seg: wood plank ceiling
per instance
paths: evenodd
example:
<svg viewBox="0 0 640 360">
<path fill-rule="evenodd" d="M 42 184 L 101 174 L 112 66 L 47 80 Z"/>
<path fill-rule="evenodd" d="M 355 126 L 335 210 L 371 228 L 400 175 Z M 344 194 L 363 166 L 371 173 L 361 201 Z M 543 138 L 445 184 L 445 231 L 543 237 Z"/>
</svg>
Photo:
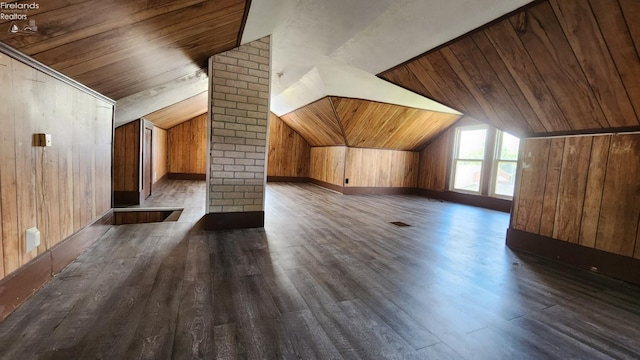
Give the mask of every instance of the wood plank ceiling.
<svg viewBox="0 0 640 360">
<path fill-rule="evenodd" d="M 144 116 L 144 118 L 150 121 L 160 128 L 167 130 L 186 121 L 194 118 L 207 112 L 208 102 L 208 92 L 205 92 L 188 99 L 164 108 Z"/>
<path fill-rule="evenodd" d="M 281 119 L 290 127 L 304 138 L 308 142 L 310 146 L 323 146 L 344 145 L 346 144 L 343 130 L 337 117 L 330 97 L 325 97 L 287 114 L 281 116 Z"/>
<path fill-rule="evenodd" d="M 455 114 L 441 113 L 366 100 L 338 97 L 326 97 L 290 113 L 280 116 L 282 120 L 305 139 L 312 146 L 332 146 L 345 145 L 351 147 L 393 149 L 398 150 L 419 150 L 443 131 L 457 121 L 461 117 Z"/>
<path fill-rule="evenodd" d="M 640 26 L 637 20 L 640 13 L 640 0 L 550 0 L 537 3 L 499 21 L 378 75 L 384 79 L 461 111 L 465 114 L 520 136 L 556 133 L 603 132 L 612 129 L 635 128 L 640 125 Z"/>
<path fill-rule="evenodd" d="M 212 55 L 232 48 L 238 45 L 247 0 L 121 0 L 113 1 L 93 0 L 39 1 L 39 9 L 29 11 L 29 20 L 35 20 L 37 31 L 31 35 L 12 34 L 7 31 L 0 31 L 1 41 L 103 94 L 116 100 L 156 87 L 192 73 L 206 67 L 206 60 Z M 9 29 L 9 22 L 4 21 L 0 23 L 2 29 Z"/>
</svg>

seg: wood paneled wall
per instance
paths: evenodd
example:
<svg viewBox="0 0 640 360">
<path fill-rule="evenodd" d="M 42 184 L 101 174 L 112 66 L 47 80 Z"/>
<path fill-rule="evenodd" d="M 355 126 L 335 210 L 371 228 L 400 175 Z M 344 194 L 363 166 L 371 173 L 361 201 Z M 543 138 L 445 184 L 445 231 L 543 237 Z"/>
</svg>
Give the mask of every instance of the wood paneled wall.
<svg viewBox="0 0 640 360">
<path fill-rule="evenodd" d="M 417 184 L 419 152 L 377 149 L 347 148 L 346 159 L 345 178 L 349 180 L 349 184 L 345 183 L 344 187 L 402 187 L 415 188 Z"/>
<path fill-rule="evenodd" d="M 111 209 L 111 154 L 113 105 L 86 93 L 0 53 L 0 130 L 0 232 L 1 236 L 0 257 L 0 279 L 23 266 L 39 254 L 44 252 L 103 215 Z M 41 231 L 41 245 L 29 253 L 25 251 L 25 230 L 35 226 Z M 33 136 L 36 132 L 52 134 L 52 147 L 33 147 Z"/>
<path fill-rule="evenodd" d="M 637 49 L 640 42 L 640 33 L 637 29 L 637 16 L 640 12 L 640 2 L 631 0 L 549 0 L 537 4 L 407 63 L 378 75 L 389 81 L 454 108 L 472 117 L 514 134 L 521 135 L 558 132 L 597 131 L 614 128 L 635 127 L 640 126 L 640 62 Z"/>
<path fill-rule="evenodd" d="M 175 174 L 206 174 L 207 154 L 206 146 L 207 144 L 207 113 L 205 113 L 171 128 L 168 131 L 168 172 Z"/>
<path fill-rule="evenodd" d="M 335 146 L 331 147 L 312 147 L 310 151 L 310 178 L 342 187 L 344 183 L 345 167 L 345 161 L 347 148 L 344 146 Z"/>
<path fill-rule="evenodd" d="M 276 115 L 272 113 L 270 118 L 268 140 L 269 138 L 268 152 L 267 176 L 290 177 L 309 177 L 310 155 L 310 148 L 308 144 L 299 134 L 294 131 Z"/>
<path fill-rule="evenodd" d="M 140 190 L 140 168 L 141 124 L 141 120 L 137 120 L 115 128 L 114 149 L 114 164 L 113 187 L 115 192 L 136 192 Z"/>
<path fill-rule="evenodd" d="M 528 139 L 523 142 L 511 226 L 516 229 L 629 257 L 640 258 L 640 174 L 640 163 L 637 157 L 640 152 L 640 134 L 592 136 L 544 139 Z"/>
<path fill-rule="evenodd" d="M 455 137 L 455 128 L 451 127 L 425 147 L 420 153 L 418 181 L 418 188 L 440 192 L 448 190 L 449 164 L 452 154 L 454 135 Z"/>
<path fill-rule="evenodd" d="M 152 136 L 153 134 L 152 145 L 153 146 L 152 153 L 153 165 L 152 163 L 153 177 L 153 183 L 155 183 L 162 179 L 168 172 L 168 137 L 167 131 L 154 125 Z"/>
</svg>

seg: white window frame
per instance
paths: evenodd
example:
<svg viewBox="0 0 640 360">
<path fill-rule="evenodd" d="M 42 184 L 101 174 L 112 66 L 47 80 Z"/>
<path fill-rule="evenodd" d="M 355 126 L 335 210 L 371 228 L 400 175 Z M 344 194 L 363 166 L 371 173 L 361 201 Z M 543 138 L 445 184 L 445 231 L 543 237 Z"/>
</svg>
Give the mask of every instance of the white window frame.
<svg viewBox="0 0 640 360">
<path fill-rule="evenodd" d="M 454 144 L 454 148 L 451 166 L 452 167 L 449 188 L 452 191 L 476 195 L 481 195 L 482 191 L 484 173 L 486 170 L 486 143 L 488 138 L 488 134 L 490 130 L 489 126 L 485 125 L 470 125 L 466 126 L 461 126 L 456 128 Z M 461 132 L 465 131 L 482 130 L 486 130 L 485 135 L 485 142 L 484 159 L 463 159 L 458 157 L 459 153 Z M 455 184 L 457 165 L 457 161 L 472 161 L 481 163 L 479 190 L 477 191 L 461 189 L 455 188 Z"/>
<path fill-rule="evenodd" d="M 496 181 L 498 176 L 499 162 L 505 162 L 514 163 L 516 166 L 516 173 L 517 169 L 518 160 L 501 160 L 500 158 L 501 154 L 500 154 L 502 146 L 503 138 L 505 131 L 497 130 L 496 137 L 494 154 L 491 177 L 490 179 L 491 183 L 490 182 L 489 196 L 503 199 L 512 200 L 514 195 L 508 196 L 509 195 L 496 194 Z"/>
<path fill-rule="evenodd" d="M 475 125 L 465 125 L 456 127 L 455 132 L 454 145 L 451 158 L 450 168 L 449 191 L 467 194 L 485 196 L 508 200 L 513 200 L 513 195 L 509 196 L 495 193 L 498 168 L 499 162 L 510 162 L 516 164 L 516 173 L 517 171 L 518 160 L 500 160 L 500 154 L 504 132 L 488 125 L 484 124 L 479 124 Z M 486 129 L 484 159 L 463 159 L 458 157 L 460 148 L 460 139 L 462 131 L 477 130 Z M 468 190 L 455 188 L 455 181 L 458 161 L 471 161 L 480 162 L 481 166 L 479 186 L 479 191 Z M 485 184 L 488 180 L 489 184 Z"/>
</svg>

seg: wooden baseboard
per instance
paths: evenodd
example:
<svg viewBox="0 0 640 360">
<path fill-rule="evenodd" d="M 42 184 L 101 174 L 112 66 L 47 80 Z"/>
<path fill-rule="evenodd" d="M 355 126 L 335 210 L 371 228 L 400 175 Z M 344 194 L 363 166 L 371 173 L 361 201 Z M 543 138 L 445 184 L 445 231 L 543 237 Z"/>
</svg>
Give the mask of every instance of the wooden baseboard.
<svg viewBox="0 0 640 360">
<path fill-rule="evenodd" d="M 162 176 L 162 177 L 152 184 L 152 194 L 157 189 L 162 186 L 162 184 L 166 182 L 168 178 L 168 173 L 167 173 Z"/>
<path fill-rule="evenodd" d="M 407 195 L 416 194 L 417 189 L 408 187 L 405 188 L 401 187 L 353 187 L 345 186 L 342 194 L 349 195 Z"/>
<path fill-rule="evenodd" d="M 27 299 L 31 296 L 47 282 L 52 278 L 52 260 L 49 252 L 45 252 L 12 274 L 0 281 L 0 321 L 2 321 L 8 316 Z"/>
<path fill-rule="evenodd" d="M 243 212 L 221 213 L 210 213 L 205 215 L 204 220 L 204 229 L 212 231 L 252 228 L 259 228 L 264 227 L 264 211 L 256 211 L 252 212 Z"/>
<path fill-rule="evenodd" d="M 298 177 L 278 176 L 267 176 L 267 182 L 282 182 L 303 183 L 307 183 L 311 180 L 307 177 Z"/>
<path fill-rule="evenodd" d="M 168 179 L 179 180 L 206 180 L 206 174 L 202 174 L 182 173 L 168 173 Z"/>
<path fill-rule="evenodd" d="M 450 191 L 435 191 L 424 189 L 417 189 L 417 194 L 421 196 L 452 202 L 478 207 L 509 213 L 511 212 L 512 201 L 509 200 L 484 196 L 467 194 Z"/>
<path fill-rule="evenodd" d="M 7 316 L 38 290 L 54 276 L 60 272 L 106 232 L 113 221 L 113 210 L 109 211 L 92 223 L 64 240 L 0 281 L 0 321 L 4 320 Z"/>
<path fill-rule="evenodd" d="M 328 189 L 342 193 L 344 192 L 344 188 L 341 186 L 329 183 L 315 179 L 311 178 L 309 178 L 309 182 Z"/>
<path fill-rule="evenodd" d="M 609 276 L 632 283 L 640 285 L 640 259 L 633 258 L 607 252 L 556 239 L 511 228 L 507 230 L 506 244 L 509 248 L 567 264 L 576 267 L 597 272 Z"/>
</svg>

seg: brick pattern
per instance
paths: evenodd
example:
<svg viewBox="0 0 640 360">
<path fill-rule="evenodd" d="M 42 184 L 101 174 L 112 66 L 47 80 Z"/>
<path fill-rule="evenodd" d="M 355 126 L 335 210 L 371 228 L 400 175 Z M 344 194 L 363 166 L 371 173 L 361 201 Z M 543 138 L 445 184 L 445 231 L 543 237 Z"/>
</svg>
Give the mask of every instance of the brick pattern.
<svg viewBox="0 0 640 360">
<path fill-rule="evenodd" d="M 211 148 L 209 194 L 209 213 L 217 213 L 263 211 L 265 177 L 266 151 L 269 113 L 270 55 L 270 36 L 263 38 L 214 56 L 212 60 L 211 79 L 212 97 L 211 122 Z"/>
</svg>

